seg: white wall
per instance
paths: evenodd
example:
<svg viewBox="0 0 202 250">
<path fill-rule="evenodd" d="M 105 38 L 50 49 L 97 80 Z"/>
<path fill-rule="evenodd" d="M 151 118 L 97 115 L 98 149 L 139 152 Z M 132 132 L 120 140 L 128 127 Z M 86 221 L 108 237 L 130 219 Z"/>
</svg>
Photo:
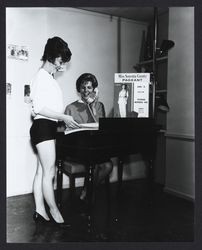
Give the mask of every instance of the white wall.
<svg viewBox="0 0 202 250">
<path fill-rule="evenodd" d="M 29 106 L 24 103 L 24 85 L 29 84 L 30 79 L 37 70 L 40 65 L 39 59 L 40 59 L 43 51 L 42 44 L 44 44 L 46 39 L 46 25 L 40 25 L 46 23 L 46 13 L 42 10 L 29 9 L 23 10 L 19 9 L 7 8 L 6 13 L 6 23 L 7 27 L 6 38 L 6 44 L 23 45 L 21 46 L 27 45 L 29 52 L 29 58 L 28 62 L 12 59 L 7 59 L 6 67 L 6 81 L 12 84 L 12 92 L 11 96 L 7 98 L 7 179 L 7 196 L 18 194 L 31 192 L 32 188 L 33 177 L 36 167 L 36 158 L 30 145 L 29 133 L 29 129 L 31 125 L 30 112 Z"/>
<path fill-rule="evenodd" d="M 166 180 L 165 191 L 167 191 L 186 198 L 193 200 L 195 197 L 195 169 L 194 144 L 193 140 L 187 140 L 185 139 L 181 140 L 178 138 L 173 138 L 168 136 L 166 140 L 166 148 L 167 146 L 166 155 Z"/>
<path fill-rule="evenodd" d="M 120 68 L 121 66 L 121 72 L 125 73 L 126 72 L 131 73 L 129 72 L 134 72 L 133 66 L 137 65 L 136 64 L 135 62 L 139 62 L 140 52 L 141 48 L 142 36 L 143 31 L 147 32 L 147 24 L 145 23 L 135 22 L 131 20 L 123 19 L 121 19 L 120 31 L 121 35 L 120 43 L 121 47 L 121 54 L 120 52 L 121 63 Z"/>
<path fill-rule="evenodd" d="M 170 112 L 168 114 L 168 121 L 167 128 L 170 133 L 174 133 L 190 135 L 194 135 L 194 7 L 179 7 L 177 8 L 170 8 L 169 17 L 169 39 L 175 41 L 175 47 L 171 50 L 169 54 L 168 69 L 168 100 L 170 104 L 171 108 Z"/>
<path fill-rule="evenodd" d="M 76 80 L 80 74 L 87 72 L 95 74 L 99 82 L 100 100 L 105 104 L 106 114 L 108 115 L 112 108 L 113 104 L 113 99 L 110 97 L 113 96 L 113 72 L 116 72 L 117 64 L 117 40 L 116 19 L 110 20 L 110 16 L 104 15 L 94 14 L 90 12 L 73 9 L 69 8 L 68 11 L 62 10 L 52 9 L 48 11 L 48 27 L 47 34 L 51 37 L 57 35 L 62 37 L 67 41 L 73 53 L 67 74 L 63 74 L 59 80 L 63 89 L 65 102 L 65 105 L 73 101 L 78 97 L 76 91 L 75 84 Z"/>
<path fill-rule="evenodd" d="M 29 54 L 29 59 L 27 62 L 13 59 L 7 59 L 7 82 L 12 83 L 12 93 L 11 97 L 7 98 L 7 196 L 17 195 L 32 192 L 32 183 L 36 167 L 36 157 L 30 145 L 29 130 L 31 125 L 30 114 L 28 105 L 24 103 L 23 97 L 24 89 L 24 84 L 29 84 L 30 80 L 37 70 L 41 65 L 40 59 L 43 53 L 44 46 L 48 38 L 56 35 L 61 37 L 68 42 L 73 55 L 66 72 L 58 77 L 58 81 L 62 88 L 64 95 L 64 106 L 78 98 L 75 88 L 75 82 L 77 78 L 81 73 L 88 72 L 95 74 L 98 79 L 100 88 L 100 99 L 105 105 L 107 115 L 113 109 L 114 74 L 117 70 L 117 18 L 111 20 L 109 16 L 79 10 L 71 8 L 65 10 L 53 8 L 7 8 L 6 13 L 6 26 L 7 24 L 6 44 L 23 45 L 28 46 Z M 129 45 L 125 56 L 133 54 L 140 45 L 141 39 L 136 31 L 145 28 L 145 26 L 131 21 L 129 27 L 126 23 L 123 29 L 129 29 L 128 38 L 122 42 L 123 48 Z M 134 55 L 134 62 L 130 55 L 130 60 L 126 64 L 133 66 L 138 62 Z M 124 176 L 127 175 L 131 178 L 136 171 L 129 169 Z M 128 73 L 131 69 L 127 69 L 128 66 L 124 68 Z M 132 36 L 132 42 L 129 35 L 134 32 Z M 66 177 L 64 184 L 68 185 Z M 116 172 L 112 178 L 116 179 Z M 131 45 L 135 39 L 134 47 Z M 126 169 L 130 168 L 130 165 Z"/>
<path fill-rule="evenodd" d="M 195 197 L 194 188 L 195 183 L 194 178 L 195 169 L 194 154 L 194 138 L 195 134 L 194 127 L 194 7 L 178 7 L 176 8 L 170 8 L 169 13 L 169 39 L 175 41 L 175 47 L 169 52 L 168 69 L 168 85 L 167 98 L 170 108 L 167 118 L 166 162 L 166 190 L 182 195 L 193 198 Z"/>
</svg>

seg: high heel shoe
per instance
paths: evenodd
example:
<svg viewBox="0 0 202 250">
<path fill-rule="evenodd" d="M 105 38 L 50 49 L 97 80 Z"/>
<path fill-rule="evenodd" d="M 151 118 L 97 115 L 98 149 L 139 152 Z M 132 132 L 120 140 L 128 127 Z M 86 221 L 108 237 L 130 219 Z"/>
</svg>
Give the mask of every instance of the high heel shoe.
<svg viewBox="0 0 202 250">
<path fill-rule="evenodd" d="M 41 223 L 49 223 L 50 221 L 51 220 L 46 220 L 45 218 L 35 211 L 33 215 L 33 219 L 36 223 L 40 222 Z"/>
<path fill-rule="evenodd" d="M 59 223 L 58 221 L 57 223 L 50 212 L 50 221 L 53 226 L 58 226 L 63 228 L 67 228 L 71 227 L 71 224 L 68 222 L 63 222 Z"/>
</svg>

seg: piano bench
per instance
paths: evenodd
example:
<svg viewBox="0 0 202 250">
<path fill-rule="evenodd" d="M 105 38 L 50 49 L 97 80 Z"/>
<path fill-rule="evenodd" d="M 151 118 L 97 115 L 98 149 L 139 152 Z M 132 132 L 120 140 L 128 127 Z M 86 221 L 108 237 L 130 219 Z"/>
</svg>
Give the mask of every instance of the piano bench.
<svg viewBox="0 0 202 250">
<path fill-rule="evenodd" d="M 84 165 L 70 160 L 65 160 L 63 163 L 63 168 L 62 172 L 68 176 L 69 178 L 70 196 L 71 201 L 72 199 L 75 194 L 75 179 L 78 178 L 86 177 L 87 175 L 86 169 Z M 110 178 L 108 174 L 106 178 L 105 177 L 105 182 L 107 198 L 107 199 L 109 203 L 110 195 L 110 182 L 109 180 Z"/>
<path fill-rule="evenodd" d="M 75 179 L 77 178 L 86 177 L 86 173 L 85 166 L 76 162 L 68 161 L 64 161 L 63 164 L 63 173 L 67 175 L 69 179 L 70 194 L 70 198 L 72 199 L 75 193 Z"/>
</svg>

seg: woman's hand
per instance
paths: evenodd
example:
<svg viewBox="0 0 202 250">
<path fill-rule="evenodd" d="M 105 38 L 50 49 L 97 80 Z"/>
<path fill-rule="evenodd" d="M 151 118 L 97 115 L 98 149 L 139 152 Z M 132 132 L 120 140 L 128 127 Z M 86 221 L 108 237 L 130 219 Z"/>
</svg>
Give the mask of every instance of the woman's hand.
<svg viewBox="0 0 202 250">
<path fill-rule="evenodd" d="M 34 118 L 36 115 L 34 111 L 32 109 L 31 111 L 31 116 Z"/>
<path fill-rule="evenodd" d="M 37 114 L 34 112 L 34 108 L 32 106 L 31 111 L 31 115 L 33 118 L 36 117 Z"/>
<path fill-rule="evenodd" d="M 94 103 L 98 101 L 98 88 L 96 88 L 93 90 L 94 91 L 90 93 L 87 100 L 87 103 L 90 104 Z"/>
<path fill-rule="evenodd" d="M 68 115 L 64 115 L 63 121 L 64 121 L 67 127 L 75 129 L 76 128 L 80 128 L 80 125 L 74 120 L 72 116 Z"/>
<path fill-rule="evenodd" d="M 94 102 L 90 104 L 90 106 L 92 110 L 94 115 L 96 115 L 96 104 L 97 100 L 94 101 Z"/>
</svg>

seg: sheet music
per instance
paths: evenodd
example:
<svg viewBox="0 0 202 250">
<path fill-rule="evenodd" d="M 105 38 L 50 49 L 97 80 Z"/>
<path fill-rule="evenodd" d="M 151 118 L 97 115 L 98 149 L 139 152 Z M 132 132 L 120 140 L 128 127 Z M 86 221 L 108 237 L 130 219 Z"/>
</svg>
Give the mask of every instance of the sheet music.
<svg viewBox="0 0 202 250">
<path fill-rule="evenodd" d="M 82 124 L 78 124 L 82 127 L 80 128 L 75 129 L 69 128 L 67 127 L 65 131 L 64 132 L 65 135 L 70 134 L 76 132 L 88 130 L 98 130 L 99 128 L 99 124 L 97 123 L 84 123 Z"/>
</svg>

